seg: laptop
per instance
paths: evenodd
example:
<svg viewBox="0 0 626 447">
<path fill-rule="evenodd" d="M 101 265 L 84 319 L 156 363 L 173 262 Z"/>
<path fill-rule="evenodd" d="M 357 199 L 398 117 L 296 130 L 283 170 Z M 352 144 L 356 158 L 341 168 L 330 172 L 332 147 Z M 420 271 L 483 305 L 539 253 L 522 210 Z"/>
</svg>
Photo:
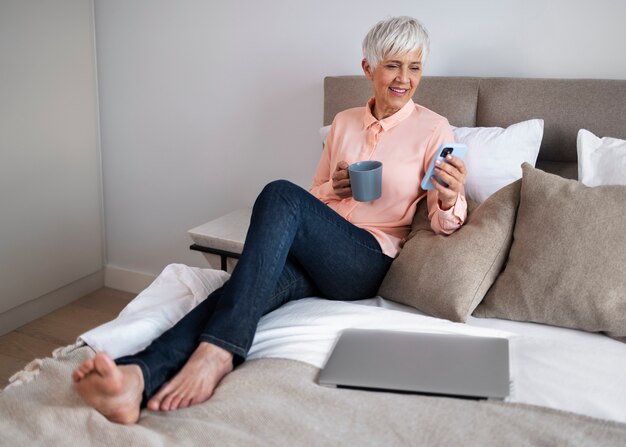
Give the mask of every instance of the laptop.
<svg viewBox="0 0 626 447">
<path fill-rule="evenodd" d="M 326 364 L 319 375 L 319 384 L 324 386 L 415 393 L 450 396 L 472 399 L 503 399 L 508 396 L 510 387 L 509 374 L 509 347 L 507 339 L 461 335 L 408 332 L 384 330 L 347 329 L 342 332 Z"/>
</svg>

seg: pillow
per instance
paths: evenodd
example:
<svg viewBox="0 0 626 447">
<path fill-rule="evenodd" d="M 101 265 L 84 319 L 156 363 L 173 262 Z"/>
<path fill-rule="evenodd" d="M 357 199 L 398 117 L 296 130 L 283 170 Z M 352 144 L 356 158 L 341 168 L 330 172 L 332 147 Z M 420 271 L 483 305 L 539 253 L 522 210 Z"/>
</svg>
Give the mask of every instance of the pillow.
<svg viewBox="0 0 626 447">
<path fill-rule="evenodd" d="M 622 140 L 608 137 L 600 138 L 585 129 L 581 129 L 578 133 L 577 141 L 578 163 L 578 179 L 587 186 L 612 185 L 626 185 L 626 140 Z"/>
<path fill-rule="evenodd" d="M 430 228 L 426 199 L 420 202 L 413 221 L 413 229 L 399 256 L 395 259 L 382 283 L 378 293 L 385 298 L 408 305 L 433 316 L 463 323 L 479 303 L 500 272 L 511 245 L 514 221 L 519 199 L 520 180 L 498 191 L 480 205 L 468 200 L 468 216 L 464 225 L 449 236 L 437 235 Z"/>
<path fill-rule="evenodd" d="M 477 202 L 482 202 L 493 193 L 508 184 L 522 177 L 521 164 L 526 162 L 534 166 L 536 162 L 542 140 L 544 123 L 542 119 L 533 119 L 509 126 L 505 129 L 497 127 L 453 128 L 456 141 L 468 145 L 468 151 L 464 160 L 467 170 L 467 178 L 465 187 L 466 197 Z"/>
<path fill-rule="evenodd" d="M 491 317 L 534 322 L 604 333 L 626 342 L 626 234 L 624 223 L 626 212 L 626 186 L 602 186 L 590 188 L 574 180 L 568 180 L 524 164 L 520 200 L 510 254 L 505 268 L 474 313 L 477 317 Z"/>
<path fill-rule="evenodd" d="M 146 348 L 151 342 L 173 326 L 194 308 L 202 302 L 216 289 L 223 286 L 231 275 L 221 270 L 202 269 L 181 264 L 169 264 L 153 282 L 127 305 L 116 318 L 82 334 L 78 337 L 96 351 L 105 351 L 113 358 L 134 354 Z"/>
<path fill-rule="evenodd" d="M 331 125 L 328 125 L 321 128 L 320 129 L 320 137 L 322 141 L 323 145 L 325 145 L 328 134 L 330 131 Z"/>
<path fill-rule="evenodd" d="M 464 161 L 468 172 L 465 188 L 466 198 L 480 203 L 496 191 L 520 178 L 522 174 L 520 166 L 525 162 L 535 165 L 542 140 L 544 123 L 542 119 L 534 119 L 511 125 L 505 129 L 497 127 L 488 128 L 484 127 L 470 128 L 465 127 L 453 128 L 456 142 L 467 144 L 469 150 Z M 330 126 L 320 128 L 320 138 L 325 142 Z"/>
</svg>

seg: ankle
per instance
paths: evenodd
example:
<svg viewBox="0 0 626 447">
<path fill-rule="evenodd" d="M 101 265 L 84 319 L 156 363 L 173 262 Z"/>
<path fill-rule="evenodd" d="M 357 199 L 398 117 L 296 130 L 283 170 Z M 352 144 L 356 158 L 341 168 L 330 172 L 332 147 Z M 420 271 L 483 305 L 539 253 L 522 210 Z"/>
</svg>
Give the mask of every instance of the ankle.
<svg viewBox="0 0 626 447">
<path fill-rule="evenodd" d="M 201 341 L 197 349 L 204 354 L 213 358 L 217 359 L 219 362 L 232 364 L 233 359 L 233 355 L 231 352 L 224 349 L 218 346 L 205 341 Z"/>
<path fill-rule="evenodd" d="M 142 394 L 145 387 L 143 373 L 141 369 L 138 365 L 134 364 L 128 364 L 126 365 L 120 365 L 120 368 L 127 377 L 129 377 L 132 382 L 139 390 Z"/>
</svg>

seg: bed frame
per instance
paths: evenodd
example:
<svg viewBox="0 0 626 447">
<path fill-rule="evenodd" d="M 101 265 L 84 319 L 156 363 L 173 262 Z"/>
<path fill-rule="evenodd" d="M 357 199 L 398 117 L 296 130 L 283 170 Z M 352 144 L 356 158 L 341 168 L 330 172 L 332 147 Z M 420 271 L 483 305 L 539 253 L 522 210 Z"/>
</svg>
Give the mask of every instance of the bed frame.
<svg viewBox="0 0 626 447">
<path fill-rule="evenodd" d="M 569 178 L 578 179 L 576 141 L 578 130 L 584 128 L 601 137 L 607 136 L 626 139 L 626 80 L 525 79 L 521 78 L 441 77 L 424 77 L 417 90 L 414 101 L 448 118 L 451 125 L 458 127 L 507 127 L 512 124 L 534 118 L 544 118 L 544 134 L 537 164 L 537 168 Z M 364 105 L 372 94 L 371 82 L 363 76 L 336 76 L 324 78 L 324 125 L 328 125 L 339 111 Z"/>
</svg>

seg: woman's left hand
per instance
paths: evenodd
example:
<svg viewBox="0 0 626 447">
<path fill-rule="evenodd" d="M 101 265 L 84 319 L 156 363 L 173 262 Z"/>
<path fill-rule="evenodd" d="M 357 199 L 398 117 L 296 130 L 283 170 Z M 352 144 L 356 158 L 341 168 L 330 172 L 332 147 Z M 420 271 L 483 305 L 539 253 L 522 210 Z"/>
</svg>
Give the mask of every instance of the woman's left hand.
<svg viewBox="0 0 626 447">
<path fill-rule="evenodd" d="M 438 192 L 439 205 L 442 210 L 447 210 L 454 206 L 456 202 L 458 194 L 462 193 L 466 180 L 467 172 L 463 161 L 452 155 L 447 155 L 446 162 L 436 161 L 435 174 L 441 178 L 443 182 L 448 184 L 447 188 L 441 184 L 433 177 L 432 182 Z"/>
</svg>

